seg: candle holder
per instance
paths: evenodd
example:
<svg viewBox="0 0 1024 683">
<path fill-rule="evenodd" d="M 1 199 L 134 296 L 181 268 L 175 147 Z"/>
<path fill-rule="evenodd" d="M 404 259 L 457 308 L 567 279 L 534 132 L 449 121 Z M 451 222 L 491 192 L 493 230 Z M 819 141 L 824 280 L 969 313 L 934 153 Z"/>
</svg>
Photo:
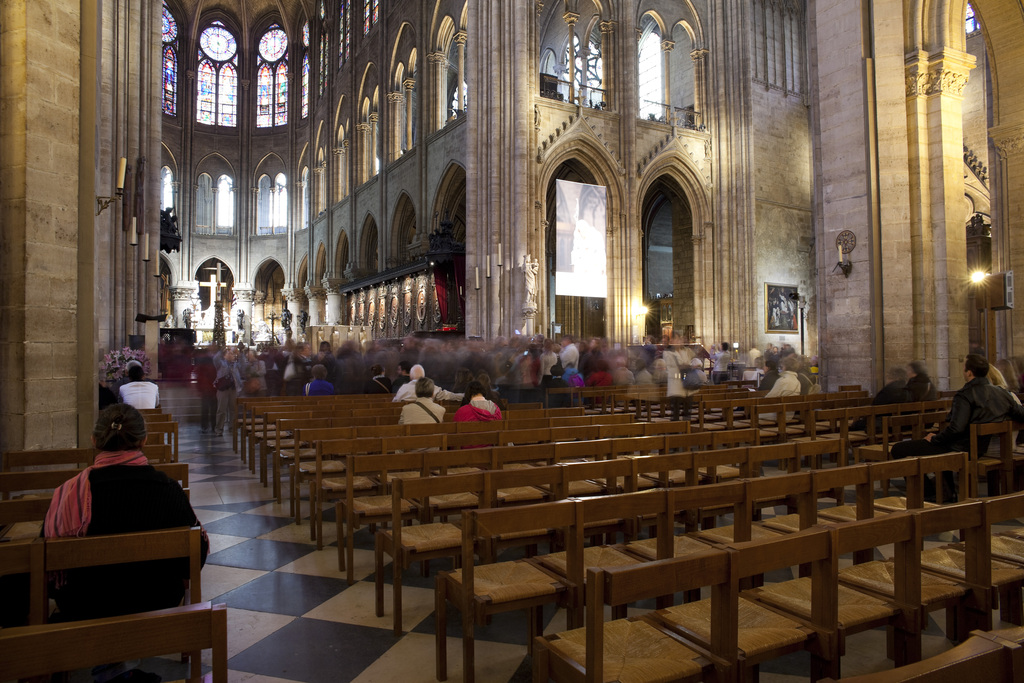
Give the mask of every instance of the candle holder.
<svg viewBox="0 0 1024 683">
<path fill-rule="evenodd" d="M 114 202 L 119 201 L 123 198 L 123 191 L 127 167 L 126 158 L 121 157 L 119 161 L 119 165 L 117 183 L 114 196 L 96 196 L 97 208 L 96 216 L 98 216 Z"/>
<path fill-rule="evenodd" d="M 844 277 L 848 278 L 852 269 L 852 262 L 844 257 L 844 260 L 837 262 L 836 266 L 834 267 L 832 273 L 839 269 L 843 273 Z"/>
<path fill-rule="evenodd" d="M 852 269 L 852 263 L 849 256 L 856 246 L 857 240 L 855 233 L 849 230 L 844 230 L 837 236 L 836 245 L 839 250 L 839 260 L 834 268 L 832 272 L 839 270 L 848 278 Z"/>
</svg>

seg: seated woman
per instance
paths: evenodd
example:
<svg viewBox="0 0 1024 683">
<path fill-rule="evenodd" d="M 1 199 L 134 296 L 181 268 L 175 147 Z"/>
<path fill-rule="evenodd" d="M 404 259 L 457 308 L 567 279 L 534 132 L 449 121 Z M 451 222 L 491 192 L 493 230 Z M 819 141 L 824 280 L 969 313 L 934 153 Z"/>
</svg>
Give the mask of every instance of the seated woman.
<svg viewBox="0 0 1024 683">
<path fill-rule="evenodd" d="M 492 401 L 486 397 L 485 388 L 480 382 L 473 380 L 467 385 L 462 405 L 456 412 L 453 419 L 455 422 L 470 421 L 493 421 L 502 419 L 501 409 Z"/>
<path fill-rule="evenodd" d="M 47 538 L 86 536 L 138 532 L 200 525 L 180 484 L 150 466 L 141 449 L 147 437 L 145 421 L 136 409 L 126 404 L 115 404 L 102 411 L 94 428 L 92 442 L 98 450 L 93 465 L 56 489 L 44 523 L 44 533 Z M 51 596 L 55 598 L 62 621 L 108 617 L 174 607 L 182 602 L 189 570 L 187 557 L 168 560 L 119 564 L 73 570 L 51 577 Z M 206 560 L 209 544 L 204 530 L 202 537 L 202 563 Z"/>
<path fill-rule="evenodd" d="M 383 366 L 379 364 L 375 364 L 369 369 L 370 377 L 364 382 L 363 393 L 368 394 L 388 394 L 392 393 L 392 381 L 385 375 Z"/>
<path fill-rule="evenodd" d="M 303 393 L 307 396 L 329 396 L 334 394 L 334 385 L 330 382 L 326 380 L 327 372 L 326 368 L 323 364 L 312 365 L 311 372 L 313 380 L 305 385 Z"/>
</svg>

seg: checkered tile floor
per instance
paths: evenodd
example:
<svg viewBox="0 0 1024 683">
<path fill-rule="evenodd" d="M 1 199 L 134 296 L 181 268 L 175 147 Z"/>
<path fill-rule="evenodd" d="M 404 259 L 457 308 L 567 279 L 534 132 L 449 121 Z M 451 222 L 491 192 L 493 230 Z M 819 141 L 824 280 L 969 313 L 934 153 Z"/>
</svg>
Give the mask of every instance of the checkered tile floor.
<svg viewBox="0 0 1024 683">
<path fill-rule="evenodd" d="M 365 529 L 357 535 L 355 566 L 357 582 L 349 588 L 337 566 L 333 512 L 328 512 L 324 535 L 329 544 L 320 552 L 309 538 L 308 520 L 296 526 L 288 516 L 287 501 L 280 506 L 231 449 L 230 438 L 201 435 L 197 425 L 181 426 L 180 459 L 190 463 L 191 502 L 210 535 L 212 550 L 203 574 L 203 597 L 210 601 L 226 603 L 229 609 L 228 642 L 231 681 L 325 683 L 386 681 L 427 682 L 434 681 L 433 577 L 423 578 L 417 566 L 404 574 L 404 636 L 395 639 L 391 631 L 390 593 L 386 598 L 384 618 L 375 617 L 372 537 Z M 476 629 L 477 680 L 488 682 L 529 681 L 531 661 L 526 652 L 526 626 L 524 613 L 499 614 L 488 627 Z M 886 657 L 886 633 L 880 629 L 850 637 L 842 674 L 849 676 L 893 667 Z M 763 683 L 806 680 L 810 657 L 797 653 L 763 664 L 760 671 Z M 462 681 L 460 619 L 448 619 L 449 681 Z M 924 655 L 931 656 L 952 646 L 944 637 L 944 613 L 934 612 L 924 639 Z M 161 669 L 165 680 L 184 677 L 179 664 L 164 660 L 146 670 Z M 562 630 L 565 618 L 552 609 L 546 615 L 548 632 Z M 789 571 L 765 577 L 769 582 L 791 578 Z M 432 574 L 448 565 L 442 560 L 431 564 Z"/>
</svg>

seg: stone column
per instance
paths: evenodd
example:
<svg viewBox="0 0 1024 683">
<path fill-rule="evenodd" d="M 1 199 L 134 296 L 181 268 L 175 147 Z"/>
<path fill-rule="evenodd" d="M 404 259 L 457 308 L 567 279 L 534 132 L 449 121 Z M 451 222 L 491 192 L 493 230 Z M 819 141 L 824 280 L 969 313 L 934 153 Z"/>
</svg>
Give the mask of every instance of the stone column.
<svg viewBox="0 0 1024 683">
<path fill-rule="evenodd" d="M 447 104 L 445 100 L 444 75 L 448 65 L 447 58 L 443 52 L 433 52 L 426 55 L 434 88 L 428 89 L 428 97 L 432 98 L 431 102 L 423 104 L 429 104 L 428 111 L 433 112 L 431 122 L 432 130 L 439 130 L 447 119 Z"/>
<path fill-rule="evenodd" d="M 174 317 L 176 327 L 184 327 L 183 319 L 184 311 L 191 306 L 192 297 L 197 295 L 197 285 L 192 282 L 182 282 L 177 285 L 169 287 L 169 294 L 172 305 L 172 313 Z"/>
<path fill-rule="evenodd" d="M 333 325 L 341 324 L 342 316 L 342 299 L 341 288 L 342 280 L 337 278 L 323 278 L 322 284 L 326 292 L 326 310 L 324 324 Z"/>
<path fill-rule="evenodd" d="M 975 59 L 970 55 L 947 50 L 936 54 L 916 53 L 907 58 L 907 100 L 912 200 L 918 207 L 911 206 L 911 263 L 915 274 L 914 285 L 915 349 L 920 357 L 935 360 L 938 383 L 942 387 L 959 385 L 963 354 L 967 348 L 968 332 L 963 289 L 967 282 L 966 261 L 966 234 L 963 217 L 963 163 L 962 94 Z"/>
<path fill-rule="evenodd" d="M 456 99 L 458 112 L 464 112 L 466 107 L 465 96 L 462 85 L 465 81 L 465 47 L 467 39 L 467 35 L 465 31 L 461 31 L 455 35 L 454 39 L 457 45 L 457 68 Z"/>
<path fill-rule="evenodd" d="M 706 105 L 707 62 L 708 54 L 708 49 L 699 49 L 691 52 L 691 56 L 694 66 L 694 85 L 695 91 L 694 108 L 697 115 L 695 124 L 698 129 L 703 125 L 703 115 Z"/>
<path fill-rule="evenodd" d="M 344 187 L 343 183 L 344 165 L 344 147 L 334 147 L 333 151 L 336 167 L 336 172 L 334 176 L 336 184 L 333 199 L 334 202 L 340 202 L 344 197 Z"/>
<path fill-rule="evenodd" d="M 245 283 L 240 283 L 233 288 L 234 293 L 237 298 L 236 309 L 233 313 L 232 327 L 239 336 L 239 341 L 250 344 L 252 340 L 252 324 L 253 306 L 255 290 L 251 284 Z M 243 329 L 239 331 L 237 324 L 237 309 L 239 308 L 245 312 L 245 318 L 243 324 Z"/>
<path fill-rule="evenodd" d="M 665 118 L 666 122 L 672 124 L 674 115 L 671 96 L 671 86 L 669 74 L 671 73 L 670 54 L 675 45 L 674 41 L 664 39 L 661 43 L 663 64 L 663 96 L 666 114 Z"/>
<path fill-rule="evenodd" d="M 368 178 L 372 178 L 379 172 L 378 163 L 378 146 L 379 124 L 379 114 L 373 111 L 369 116 L 369 131 L 368 160 L 369 164 L 368 169 Z"/>
<path fill-rule="evenodd" d="M 998 153 L 992 176 L 994 182 L 993 199 L 999 197 L 999 202 L 993 202 L 992 222 L 993 228 L 993 257 L 1000 256 L 997 267 L 999 271 L 1011 269 L 1017 274 L 1024 273 L 1024 241 L 1011 239 L 1018 229 L 1012 222 L 1013 217 L 1024 215 L 1024 195 L 1019 191 L 1024 175 L 1024 126 L 993 127 L 989 132 Z M 1015 339 L 1024 339 L 1024 315 L 997 314 L 997 328 L 999 335 L 997 347 L 999 357 L 1011 357 L 1019 354 L 1020 344 L 1014 344 Z"/>
<path fill-rule="evenodd" d="M 326 193 L 325 189 L 326 179 L 325 166 L 318 166 L 313 169 L 314 177 L 314 186 L 316 206 L 314 216 L 318 215 L 326 209 Z"/>
<path fill-rule="evenodd" d="M 358 137 L 358 143 L 360 148 L 358 157 L 360 161 L 359 167 L 357 169 L 357 176 L 356 180 L 357 184 L 364 182 L 371 177 L 370 166 L 370 152 L 369 148 L 370 140 L 370 125 L 367 123 L 361 123 L 356 126 Z"/>
<path fill-rule="evenodd" d="M 254 327 L 266 319 L 266 309 L 265 305 L 267 300 L 267 295 L 263 292 L 256 292 L 254 295 L 253 313 Z"/>
<path fill-rule="evenodd" d="M 305 293 L 308 300 L 309 325 L 319 325 L 324 323 L 323 317 L 325 306 L 326 291 L 323 287 L 306 286 Z"/>
<path fill-rule="evenodd" d="M 563 19 L 566 23 L 568 27 L 568 53 L 567 76 L 569 84 L 569 102 L 574 104 L 576 103 L 575 62 L 576 55 L 574 38 L 575 34 L 575 26 L 580 18 L 580 14 L 573 12 L 567 12 L 563 14 Z"/>
<path fill-rule="evenodd" d="M 614 80 L 613 72 L 615 67 L 609 68 L 610 56 L 616 53 L 614 49 L 614 32 L 617 22 L 611 21 L 600 22 L 599 26 L 602 36 L 602 51 L 604 64 L 601 87 L 603 91 L 603 101 L 610 106 L 611 102 L 611 93 L 616 84 Z"/>
<path fill-rule="evenodd" d="M 404 104 L 405 102 L 405 137 L 406 141 L 402 151 L 407 151 L 413 147 L 413 90 L 416 82 L 411 78 L 403 81 L 405 93 Z"/>
<path fill-rule="evenodd" d="M 401 109 L 404 98 L 402 91 L 395 91 L 387 93 L 387 101 L 388 133 L 385 137 L 386 157 L 389 163 L 396 160 L 400 157 L 402 152 L 401 143 Z"/>
</svg>

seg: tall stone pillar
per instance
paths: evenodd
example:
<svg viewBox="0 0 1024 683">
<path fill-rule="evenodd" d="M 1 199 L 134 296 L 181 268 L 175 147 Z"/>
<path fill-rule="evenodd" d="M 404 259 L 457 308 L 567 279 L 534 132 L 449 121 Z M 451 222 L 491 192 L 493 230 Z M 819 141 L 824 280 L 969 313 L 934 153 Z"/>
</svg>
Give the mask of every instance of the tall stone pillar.
<svg viewBox="0 0 1024 683">
<path fill-rule="evenodd" d="M 255 328 L 259 326 L 260 322 L 264 321 L 266 317 L 266 312 L 265 307 L 267 296 L 264 292 L 254 292 L 253 309 L 253 327 Z"/>
<path fill-rule="evenodd" d="M 253 321 L 252 321 L 255 290 L 251 284 L 245 283 L 241 283 L 232 288 L 237 299 L 236 304 L 236 309 L 233 316 L 232 325 L 239 336 L 239 340 L 248 344 L 252 343 L 252 335 Z M 238 315 L 237 311 L 239 308 L 245 313 L 242 327 L 239 331 L 237 319 Z"/>
<path fill-rule="evenodd" d="M 458 72 L 456 87 L 456 107 L 458 113 L 464 112 L 466 107 L 465 96 L 462 85 L 465 81 L 465 48 L 467 40 L 467 35 L 465 31 L 460 31 L 455 35 L 454 39 L 457 45 L 457 74 Z"/>
<path fill-rule="evenodd" d="M 427 55 L 431 80 L 434 86 L 426 90 L 431 101 L 424 104 L 432 114 L 430 122 L 432 131 L 440 129 L 447 119 L 447 104 L 445 100 L 444 76 L 448 66 L 448 60 L 443 52 L 432 52 Z"/>
<path fill-rule="evenodd" d="M 402 151 L 401 142 L 401 111 L 404 98 L 402 91 L 387 92 L 387 133 L 385 137 L 386 159 L 390 162 L 397 160 L 401 155 Z"/>
<path fill-rule="evenodd" d="M 694 67 L 694 108 L 697 115 L 695 124 L 699 129 L 703 123 L 703 113 L 706 107 L 707 79 L 707 62 L 709 50 L 705 49 L 699 49 L 691 52 L 691 57 Z"/>
<path fill-rule="evenodd" d="M 378 159 L 379 114 L 373 111 L 369 116 L 369 128 L 368 132 L 369 136 L 368 151 L 368 178 L 371 178 L 379 172 Z"/>
<path fill-rule="evenodd" d="M 191 301 L 193 296 L 197 295 L 197 287 L 196 283 L 190 282 L 182 282 L 177 285 L 169 288 L 169 294 L 172 305 L 172 313 L 177 327 L 184 327 L 183 317 L 185 310 L 191 306 Z"/>
<path fill-rule="evenodd" d="M 574 36 L 575 34 L 575 26 L 578 22 L 580 18 L 580 14 L 573 12 L 565 12 L 562 17 L 568 27 L 568 70 L 567 77 L 569 84 L 569 102 L 575 104 L 577 95 L 575 70 L 576 52 Z"/>
<path fill-rule="evenodd" d="M 342 319 L 342 307 L 341 280 L 334 278 L 323 278 L 322 284 L 326 292 L 326 310 L 324 323 L 330 325 L 340 324 Z"/>
<path fill-rule="evenodd" d="M 915 350 L 936 365 L 938 382 L 942 387 L 959 385 L 963 357 L 968 349 L 968 335 L 964 291 L 968 275 L 966 271 L 966 237 L 963 206 L 963 153 L 962 94 L 975 58 L 966 54 L 946 50 L 936 54 L 916 53 L 907 58 L 907 109 L 910 151 L 911 189 L 912 205 L 911 256 L 915 273 L 921 273 L 914 280 Z"/>
<path fill-rule="evenodd" d="M 325 323 L 324 319 L 326 303 L 326 290 L 321 287 L 306 287 L 305 291 L 308 301 L 309 325 L 320 325 Z"/>
<path fill-rule="evenodd" d="M 663 98 L 666 112 L 665 121 L 669 123 L 673 123 L 674 112 L 672 107 L 671 90 L 671 80 L 668 76 L 671 72 L 671 52 L 675 45 L 674 41 L 665 39 L 661 43 L 663 67 L 662 65 L 663 81 Z"/>
<path fill-rule="evenodd" d="M 415 80 L 410 78 L 403 81 L 405 93 L 404 106 L 405 104 L 405 143 L 403 147 L 403 152 L 413 147 L 413 91 L 415 84 Z"/>
<path fill-rule="evenodd" d="M 614 31 L 617 23 L 613 21 L 602 21 L 599 25 L 602 36 L 602 52 L 604 56 L 604 62 L 605 66 L 602 72 L 602 80 L 601 87 L 603 91 L 602 99 L 606 104 L 610 104 L 610 94 L 616 86 L 612 69 L 608 69 L 609 61 L 609 55 L 614 54 Z"/>
<path fill-rule="evenodd" d="M 1019 227 L 1011 222 L 1012 217 L 1024 215 L 1024 193 L 1018 191 L 1024 181 L 1024 126 L 1008 126 L 989 130 L 998 154 L 992 177 L 997 187 L 993 189 L 993 198 L 998 197 L 1000 202 L 993 207 L 993 251 L 1002 254 L 997 266 L 999 271 L 1012 269 L 1017 277 L 1024 277 L 1024 240 L 1010 238 L 1015 234 L 1019 234 Z M 997 315 L 999 338 L 997 346 L 998 356 L 1006 358 L 1021 354 L 1024 341 L 1014 344 L 1015 339 L 1024 340 L 1024 315 L 1011 316 L 1008 311 Z"/>
<path fill-rule="evenodd" d="M 356 183 L 363 183 L 371 177 L 370 167 L 370 144 L 371 140 L 370 131 L 370 125 L 367 123 L 361 123 L 356 126 L 358 135 L 359 155 L 358 153 L 359 164 L 356 175 Z"/>
</svg>

